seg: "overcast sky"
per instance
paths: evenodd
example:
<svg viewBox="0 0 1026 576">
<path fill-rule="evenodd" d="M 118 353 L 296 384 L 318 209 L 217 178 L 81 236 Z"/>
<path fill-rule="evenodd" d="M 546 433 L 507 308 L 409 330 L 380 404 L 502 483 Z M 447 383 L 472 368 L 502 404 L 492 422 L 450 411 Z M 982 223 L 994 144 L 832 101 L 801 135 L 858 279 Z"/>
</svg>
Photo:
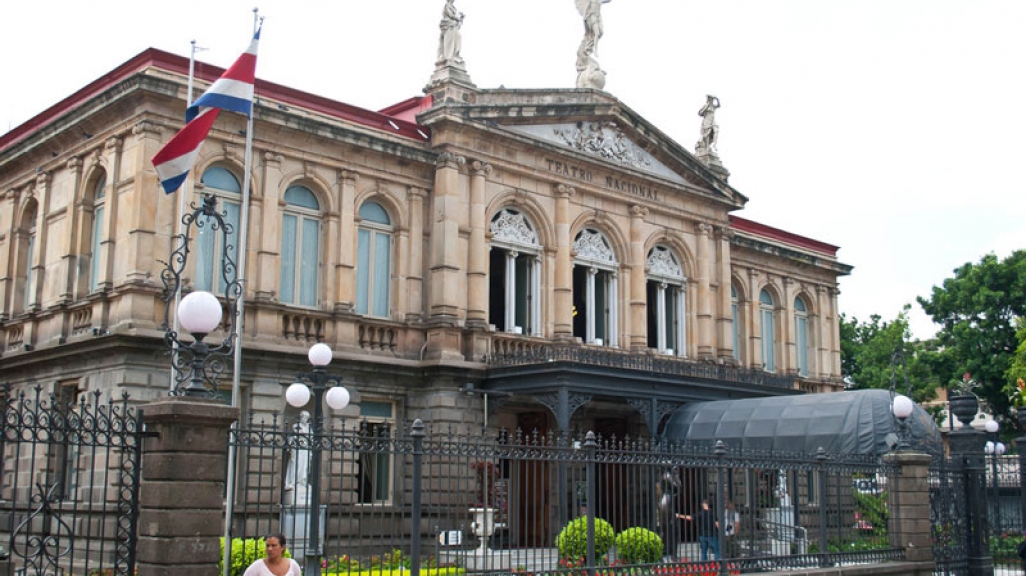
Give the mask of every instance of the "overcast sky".
<svg viewBox="0 0 1026 576">
<path fill-rule="evenodd" d="M 1026 151 L 1026 0 L 614 0 L 603 7 L 605 34 L 599 45 L 599 61 L 608 75 L 606 90 L 690 150 L 700 133 L 697 112 L 709 93 L 721 99 L 719 151 L 733 186 L 751 199 L 741 216 L 839 246 L 839 260 L 856 267 L 852 275 L 841 279 L 841 310 L 862 320 L 875 313 L 892 320 L 905 303 L 913 303 L 913 331 L 918 338 L 932 335 L 934 327 L 913 301 L 947 278 L 957 266 L 993 251 L 1002 257 L 1026 244 L 1026 193 L 1022 168 Z M 0 132 L 13 128 L 150 46 L 187 56 L 191 39 L 207 49 L 198 59 L 227 67 L 248 44 L 254 6 L 266 17 L 257 68 L 259 78 L 373 110 L 419 94 L 433 72 L 443 0 L 287 0 L 67 1 L 6 1 L 0 9 Z M 573 88 L 575 53 L 584 31 L 573 0 L 455 0 L 465 15 L 462 53 L 473 81 L 483 88 Z"/>
</svg>

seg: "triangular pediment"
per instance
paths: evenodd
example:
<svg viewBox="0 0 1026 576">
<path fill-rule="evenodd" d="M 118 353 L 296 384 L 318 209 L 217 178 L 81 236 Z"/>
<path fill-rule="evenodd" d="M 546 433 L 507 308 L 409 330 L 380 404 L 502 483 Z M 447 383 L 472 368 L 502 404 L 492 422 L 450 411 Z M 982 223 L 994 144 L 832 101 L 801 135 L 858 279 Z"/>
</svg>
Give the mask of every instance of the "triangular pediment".
<svg viewBox="0 0 1026 576">
<path fill-rule="evenodd" d="M 653 174 L 682 184 L 686 184 L 686 178 L 659 160 L 625 135 L 622 129 L 613 121 L 580 121 L 572 123 L 517 125 L 506 125 L 507 129 L 580 152 L 620 167 L 635 169 Z"/>
</svg>

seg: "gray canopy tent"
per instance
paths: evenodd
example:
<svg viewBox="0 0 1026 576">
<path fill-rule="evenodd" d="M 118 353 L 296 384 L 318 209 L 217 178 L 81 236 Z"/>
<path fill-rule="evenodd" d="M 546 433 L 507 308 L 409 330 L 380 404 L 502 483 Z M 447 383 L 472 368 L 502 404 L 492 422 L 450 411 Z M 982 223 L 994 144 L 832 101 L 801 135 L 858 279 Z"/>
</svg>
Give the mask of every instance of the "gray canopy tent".
<svg viewBox="0 0 1026 576">
<path fill-rule="evenodd" d="M 821 447 L 829 454 L 881 455 L 891 450 L 897 438 L 898 427 L 890 410 L 891 397 L 888 390 L 860 390 L 835 393 L 769 397 L 692 403 L 682 407 L 670 416 L 664 428 L 664 439 L 684 441 L 697 446 L 712 446 L 720 439 L 730 447 L 746 449 L 814 453 Z M 935 455 L 943 454 L 942 435 L 931 416 L 917 404 L 908 423 L 911 448 Z"/>
</svg>

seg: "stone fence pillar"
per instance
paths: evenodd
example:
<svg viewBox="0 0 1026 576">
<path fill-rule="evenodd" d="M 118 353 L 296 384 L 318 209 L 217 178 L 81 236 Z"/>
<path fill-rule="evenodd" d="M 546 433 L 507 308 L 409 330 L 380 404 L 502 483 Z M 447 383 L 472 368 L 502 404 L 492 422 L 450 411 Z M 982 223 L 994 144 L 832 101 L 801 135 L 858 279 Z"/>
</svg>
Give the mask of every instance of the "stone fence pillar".
<svg viewBox="0 0 1026 576">
<path fill-rule="evenodd" d="M 884 455 L 885 463 L 898 467 L 898 478 L 889 479 L 887 490 L 888 494 L 888 506 L 891 516 L 890 547 L 895 548 L 904 548 L 907 562 L 920 562 L 933 564 L 934 560 L 933 556 L 930 511 L 929 466 L 932 458 L 929 454 L 912 451 L 898 451 Z M 932 565 L 925 573 L 933 573 Z"/>
<path fill-rule="evenodd" d="M 169 397 L 142 407 L 144 425 L 151 436 L 144 439 L 138 525 L 137 576 L 179 576 L 183 574 L 215 574 L 220 556 L 220 537 L 223 532 L 224 497 L 228 436 L 229 427 L 238 418 L 239 410 L 208 400 L 179 397 Z"/>
</svg>

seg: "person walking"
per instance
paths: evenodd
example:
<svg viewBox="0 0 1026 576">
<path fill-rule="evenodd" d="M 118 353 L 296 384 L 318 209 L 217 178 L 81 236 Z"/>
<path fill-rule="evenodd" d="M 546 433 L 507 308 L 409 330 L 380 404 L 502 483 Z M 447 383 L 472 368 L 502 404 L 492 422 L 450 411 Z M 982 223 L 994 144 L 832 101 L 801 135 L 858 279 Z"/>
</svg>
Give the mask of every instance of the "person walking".
<svg viewBox="0 0 1026 576">
<path fill-rule="evenodd" d="M 689 515 L 677 515 L 689 521 L 693 520 L 696 521 L 700 545 L 701 561 L 705 561 L 709 560 L 709 551 L 711 547 L 716 559 L 721 559 L 718 534 L 719 526 L 719 522 L 716 515 L 710 508 L 708 499 L 702 501 L 700 511 L 695 516 Z"/>
</svg>

